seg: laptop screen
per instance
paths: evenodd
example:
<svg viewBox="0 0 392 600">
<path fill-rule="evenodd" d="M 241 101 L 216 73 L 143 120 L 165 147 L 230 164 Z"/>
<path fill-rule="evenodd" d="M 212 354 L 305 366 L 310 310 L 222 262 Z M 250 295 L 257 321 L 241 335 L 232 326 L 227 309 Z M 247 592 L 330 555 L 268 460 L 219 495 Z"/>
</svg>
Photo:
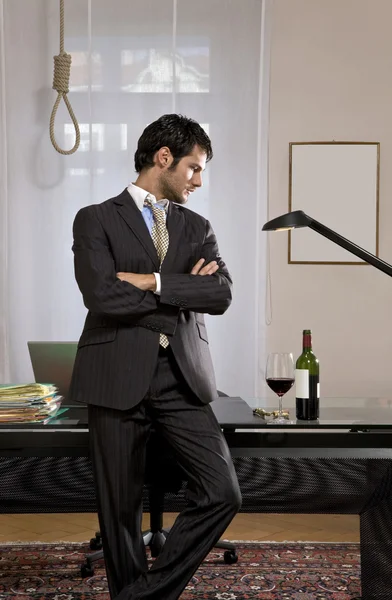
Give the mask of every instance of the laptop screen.
<svg viewBox="0 0 392 600">
<path fill-rule="evenodd" d="M 69 404 L 67 397 L 77 349 L 77 342 L 48 342 L 28 341 L 28 347 L 34 374 L 35 382 L 40 383 L 53 383 L 58 389 L 60 395 L 64 396 L 64 400 Z"/>
</svg>

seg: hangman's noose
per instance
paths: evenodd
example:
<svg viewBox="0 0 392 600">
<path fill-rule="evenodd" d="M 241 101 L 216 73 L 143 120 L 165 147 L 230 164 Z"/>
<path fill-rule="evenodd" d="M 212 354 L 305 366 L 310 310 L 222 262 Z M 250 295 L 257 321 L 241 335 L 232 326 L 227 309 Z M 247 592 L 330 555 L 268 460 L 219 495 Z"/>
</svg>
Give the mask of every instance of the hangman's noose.
<svg viewBox="0 0 392 600">
<path fill-rule="evenodd" d="M 64 50 L 64 0 L 60 0 L 60 54 L 54 57 L 54 69 L 53 84 L 52 88 L 59 92 L 51 114 L 50 123 L 50 139 L 56 151 L 64 155 L 69 155 L 74 153 L 78 149 L 80 142 L 80 134 L 79 125 L 67 96 L 69 89 L 69 85 L 70 71 L 72 59 L 70 54 L 67 54 Z M 63 98 L 75 128 L 76 139 L 73 148 L 69 150 L 64 150 L 59 147 L 56 141 L 54 133 L 54 123 L 58 107 L 62 98 Z"/>
</svg>

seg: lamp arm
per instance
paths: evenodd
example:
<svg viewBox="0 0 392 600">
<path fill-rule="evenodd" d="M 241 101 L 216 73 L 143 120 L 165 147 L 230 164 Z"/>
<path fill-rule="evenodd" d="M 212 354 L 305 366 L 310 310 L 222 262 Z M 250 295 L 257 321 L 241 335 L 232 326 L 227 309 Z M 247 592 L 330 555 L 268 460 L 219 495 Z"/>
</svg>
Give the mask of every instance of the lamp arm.
<svg viewBox="0 0 392 600">
<path fill-rule="evenodd" d="M 357 256 L 367 263 L 368 263 L 392 277 L 392 265 L 380 259 L 342 236 L 324 225 L 313 219 L 312 219 L 308 226 L 310 228 L 322 235 L 331 241 L 342 247 L 351 253 Z"/>
</svg>

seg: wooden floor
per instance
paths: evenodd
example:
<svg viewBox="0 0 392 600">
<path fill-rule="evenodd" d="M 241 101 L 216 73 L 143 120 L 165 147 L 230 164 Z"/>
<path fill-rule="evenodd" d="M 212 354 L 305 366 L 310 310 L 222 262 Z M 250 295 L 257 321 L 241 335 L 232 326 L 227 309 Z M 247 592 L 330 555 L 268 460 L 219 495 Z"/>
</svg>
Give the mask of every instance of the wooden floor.
<svg viewBox="0 0 392 600">
<path fill-rule="evenodd" d="M 359 517 L 355 515 L 331 515 L 249 514 L 238 514 L 225 533 L 224 538 L 234 540 L 289 541 L 359 542 Z M 71 514 L 46 514 L 0 515 L 0 543 L 23 541 L 32 542 L 36 541 L 47 542 L 70 541 L 89 541 L 99 527 L 96 515 L 89 513 L 73 513 Z M 163 525 L 168 526 L 172 524 L 175 518 L 176 514 L 166 514 Z M 142 529 L 148 529 L 149 516 L 145 515 Z"/>
</svg>

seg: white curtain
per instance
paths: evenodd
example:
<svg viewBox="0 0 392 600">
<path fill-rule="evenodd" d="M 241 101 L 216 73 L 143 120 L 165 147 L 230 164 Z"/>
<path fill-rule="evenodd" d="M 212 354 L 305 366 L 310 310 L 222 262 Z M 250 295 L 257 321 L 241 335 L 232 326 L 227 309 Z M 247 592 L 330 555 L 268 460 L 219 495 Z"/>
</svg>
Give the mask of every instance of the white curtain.
<svg viewBox="0 0 392 600">
<path fill-rule="evenodd" d="M 59 54 L 59 3 L 53 0 L 0 0 L 1 98 L 0 279 L 0 381 L 20 382 L 33 380 L 27 345 L 27 340 L 78 340 L 86 313 L 73 276 L 72 223 L 78 208 L 93 203 L 98 203 L 121 192 L 134 178 L 133 157 L 137 140 L 146 125 L 164 113 L 177 112 L 197 119 L 211 136 L 215 157 L 208 167 L 203 188 L 192 199 L 188 206 L 209 218 L 217 234 L 221 252 L 234 278 L 234 301 L 226 316 L 208 318 L 210 342 L 219 388 L 232 395 L 254 396 L 259 390 L 259 366 L 263 361 L 263 310 L 265 294 L 264 258 L 260 231 L 266 212 L 266 186 L 261 174 L 266 173 L 267 105 L 268 92 L 265 3 L 258 0 L 65 0 L 65 50 L 73 56 L 69 98 L 81 127 L 81 148 L 69 157 L 56 153 L 49 140 L 49 118 L 56 94 L 52 86 L 53 55 Z M 73 126 L 62 102 L 56 121 L 56 140 L 69 149 L 74 143 Z"/>
</svg>

